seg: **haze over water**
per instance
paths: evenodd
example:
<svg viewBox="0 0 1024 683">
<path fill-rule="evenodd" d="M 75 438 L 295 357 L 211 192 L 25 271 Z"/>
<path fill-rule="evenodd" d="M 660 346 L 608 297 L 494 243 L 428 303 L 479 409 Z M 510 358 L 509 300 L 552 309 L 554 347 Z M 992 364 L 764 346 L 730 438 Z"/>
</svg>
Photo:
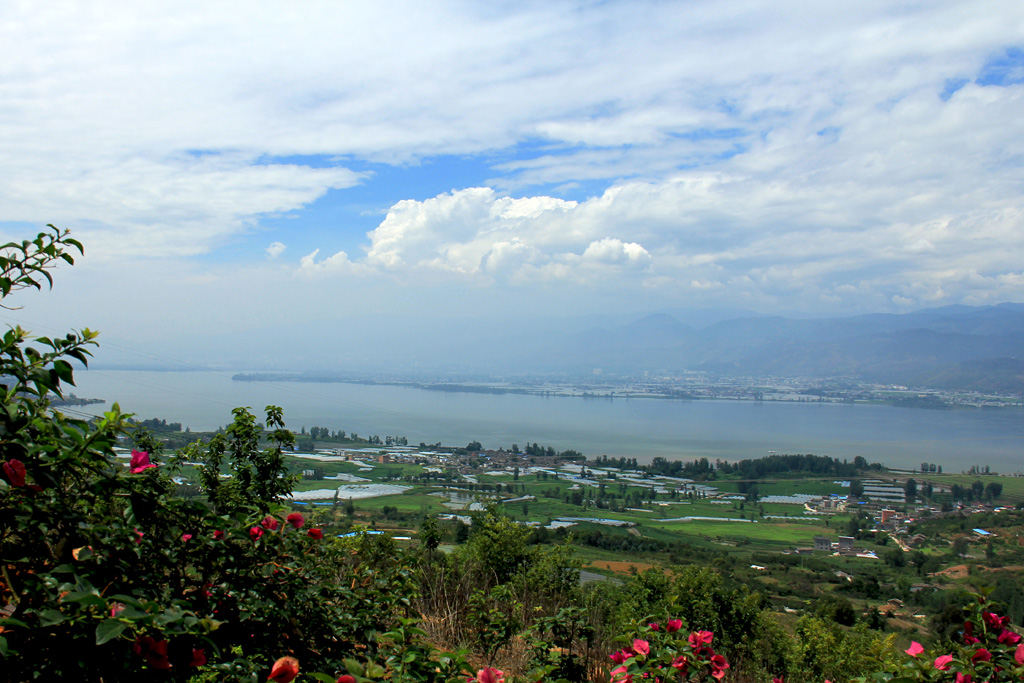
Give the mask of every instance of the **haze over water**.
<svg viewBox="0 0 1024 683">
<path fill-rule="evenodd" d="M 77 396 L 119 401 L 121 408 L 145 419 L 157 417 L 198 430 L 212 430 L 231 421 L 231 408 L 248 405 L 259 415 L 266 404 L 282 406 L 288 426 L 295 431 L 316 426 L 368 435 L 406 436 L 413 445 L 421 442 L 460 446 L 477 439 L 488 449 L 535 442 L 561 450 L 575 448 L 589 457 L 601 455 L 635 457 L 643 463 L 656 456 L 687 460 L 703 457 L 730 460 L 759 457 L 770 453 L 811 453 L 849 459 L 859 455 L 892 467 L 916 468 L 923 460 L 943 466 L 945 472 L 959 472 L 978 464 L 1006 474 L 1024 470 L 1024 410 L 931 410 L 869 405 L 729 401 L 575 398 L 435 392 L 406 387 L 326 383 L 232 381 L 229 372 L 159 372 L 92 370 L 77 373 Z M 110 406 L 97 404 L 73 409 L 97 413 Z"/>
</svg>

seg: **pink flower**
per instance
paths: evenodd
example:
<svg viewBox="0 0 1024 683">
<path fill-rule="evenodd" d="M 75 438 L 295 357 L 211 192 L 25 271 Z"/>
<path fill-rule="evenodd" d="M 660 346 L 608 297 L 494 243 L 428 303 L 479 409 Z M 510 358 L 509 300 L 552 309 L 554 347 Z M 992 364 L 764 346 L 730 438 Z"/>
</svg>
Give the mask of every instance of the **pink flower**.
<svg viewBox="0 0 1024 683">
<path fill-rule="evenodd" d="M 276 531 L 279 525 L 278 521 L 273 517 L 268 515 L 265 519 L 260 522 L 261 526 L 271 531 Z"/>
<path fill-rule="evenodd" d="M 979 648 L 972 656 L 971 659 L 972 663 L 975 663 L 985 661 L 990 661 L 992 657 L 991 653 L 987 650 L 983 648 Z"/>
<path fill-rule="evenodd" d="M 948 670 L 953 659 L 952 655 L 943 655 L 936 658 L 933 663 L 935 668 L 942 671 Z"/>
<path fill-rule="evenodd" d="M 9 480 L 11 485 L 15 487 L 21 487 L 25 485 L 26 468 L 22 462 L 17 459 L 11 459 L 3 464 L 3 469 Z"/>
<path fill-rule="evenodd" d="M 131 453 L 130 470 L 132 474 L 138 474 L 149 468 L 157 467 L 156 465 L 150 462 L 149 452 L 132 450 Z"/>
<path fill-rule="evenodd" d="M 1021 642 L 1021 636 L 1015 632 L 1005 628 L 1000 634 L 996 640 L 1001 644 L 1008 644 L 1012 645 Z"/>
<path fill-rule="evenodd" d="M 182 534 L 181 538 L 182 542 L 186 542 L 190 540 L 193 536 L 192 534 L 184 533 L 186 534 Z"/>
<path fill-rule="evenodd" d="M 916 657 L 924 651 L 923 647 L 920 643 L 916 641 L 912 641 L 911 645 L 905 652 L 912 657 Z"/>
<path fill-rule="evenodd" d="M 784 677 L 773 677 L 772 679 L 772 683 L 784 683 Z"/>
<path fill-rule="evenodd" d="M 144 536 L 144 533 L 135 528 L 134 531 L 135 536 L 136 536 L 135 540 L 136 544 L 139 544 Z"/>
<path fill-rule="evenodd" d="M 972 678 L 970 674 L 964 674 L 958 671 L 956 674 L 956 680 L 955 678 L 956 683 L 972 683 Z"/>
<path fill-rule="evenodd" d="M 683 623 L 681 619 L 668 619 L 666 627 L 666 631 L 669 633 L 673 633 L 680 630 L 682 627 Z"/>
<path fill-rule="evenodd" d="M 121 603 L 116 602 L 111 605 L 110 612 L 110 618 L 115 618 L 127 607 Z"/>
<path fill-rule="evenodd" d="M 224 531 L 220 530 L 215 530 L 213 533 L 213 539 L 218 541 L 224 539 L 225 535 Z"/>
<path fill-rule="evenodd" d="M 343 674 L 337 679 L 336 683 L 356 683 L 356 679 L 352 676 L 348 674 Z"/>
<path fill-rule="evenodd" d="M 681 655 L 672 660 L 671 666 L 676 669 L 685 677 L 689 662 L 687 656 Z"/>
<path fill-rule="evenodd" d="M 267 680 L 276 683 L 289 683 L 297 677 L 299 672 L 299 661 L 293 657 L 286 656 L 278 659 L 273 665 L 269 676 Z"/>
<path fill-rule="evenodd" d="M 622 664 L 629 658 L 633 657 L 634 653 L 629 650 L 624 649 L 615 652 L 609 657 L 617 664 Z"/>
<path fill-rule="evenodd" d="M 627 668 L 626 666 L 621 666 L 611 671 L 611 683 L 632 683 L 633 679 L 632 675 L 626 674 Z"/>
<path fill-rule="evenodd" d="M 474 681 L 477 683 L 504 683 L 504 673 L 500 670 L 490 667 L 486 667 L 478 671 L 475 679 L 472 678 L 468 681 Z"/>
<path fill-rule="evenodd" d="M 1024 665 L 1024 642 L 1017 647 L 1015 651 L 1014 658 L 1018 665 Z"/>
<path fill-rule="evenodd" d="M 643 655 L 645 656 L 649 654 L 650 650 L 648 641 L 640 639 L 635 639 L 632 648 L 634 653 L 638 655 Z"/>
<path fill-rule="evenodd" d="M 652 631 L 656 632 L 660 630 L 660 628 L 659 624 L 655 623 L 649 623 L 649 629 Z"/>
<path fill-rule="evenodd" d="M 692 648 L 697 649 L 701 646 L 712 642 L 713 638 L 713 632 L 702 630 L 701 631 L 693 632 L 689 635 L 688 640 L 689 643 Z"/>
<path fill-rule="evenodd" d="M 305 520 L 302 514 L 297 512 L 293 512 L 287 515 L 286 520 L 293 528 L 298 529 L 302 528 L 305 524 Z"/>
<path fill-rule="evenodd" d="M 199 667 L 205 665 L 207 662 L 204 649 L 200 648 L 193 648 L 191 660 L 189 666 L 194 667 Z"/>
<path fill-rule="evenodd" d="M 250 536 L 253 541 L 258 540 L 262 536 L 264 532 L 262 528 L 258 527 L 252 527 L 250 530 Z"/>
<path fill-rule="evenodd" d="M 320 540 L 323 538 L 323 534 L 322 529 L 314 528 L 307 531 L 307 536 L 315 540 Z"/>
</svg>

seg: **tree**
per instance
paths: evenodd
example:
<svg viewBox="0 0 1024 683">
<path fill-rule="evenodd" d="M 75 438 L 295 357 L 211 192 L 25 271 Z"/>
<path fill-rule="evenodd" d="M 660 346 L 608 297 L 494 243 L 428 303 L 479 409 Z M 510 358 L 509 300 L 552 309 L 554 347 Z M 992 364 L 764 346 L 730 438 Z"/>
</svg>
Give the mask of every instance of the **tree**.
<svg viewBox="0 0 1024 683">
<path fill-rule="evenodd" d="M 273 446 L 261 451 L 258 445 L 264 429 L 246 407 L 233 409 L 235 420 L 224 433 L 215 435 L 209 444 L 193 443 L 184 450 L 185 459 L 203 462 L 199 469 L 199 479 L 214 508 L 222 514 L 233 513 L 246 508 L 256 508 L 263 512 L 269 511 L 269 506 L 291 492 L 295 477 L 288 475 L 283 459 L 283 448 L 294 445 L 294 435 L 285 428 L 282 411 L 278 406 L 266 406 L 266 427 L 274 430 L 266 436 Z M 227 480 L 221 478 L 222 468 L 226 465 L 231 469 L 232 477 Z"/>
<path fill-rule="evenodd" d="M 917 483 L 915 479 L 911 478 L 905 482 L 904 489 L 905 497 L 908 502 L 912 502 L 915 500 L 917 493 Z"/>
</svg>

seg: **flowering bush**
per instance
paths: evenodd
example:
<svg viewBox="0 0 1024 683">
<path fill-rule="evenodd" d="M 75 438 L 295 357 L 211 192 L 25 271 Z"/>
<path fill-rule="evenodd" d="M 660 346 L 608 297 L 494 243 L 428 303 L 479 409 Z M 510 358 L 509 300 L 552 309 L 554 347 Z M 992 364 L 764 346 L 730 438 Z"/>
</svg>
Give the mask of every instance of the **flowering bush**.
<svg viewBox="0 0 1024 683">
<path fill-rule="evenodd" d="M 715 634 L 709 631 L 684 632 L 682 619 L 668 619 L 664 624 L 652 621 L 639 628 L 631 643 L 609 656 L 617 666 L 611 670 L 611 683 L 633 683 L 634 679 L 648 679 L 658 683 L 671 680 L 694 681 L 721 680 L 730 665 L 721 654 L 716 653 L 712 645 Z"/>
<path fill-rule="evenodd" d="M 295 440 L 277 407 L 267 408 L 266 429 L 246 408 L 235 409 L 233 423 L 209 445 L 194 444 L 176 457 L 160 458 L 151 447 L 137 447 L 125 463 L 113 451 L 130 426 L 117 407 L 93 422 L 69 418 L 49 403 L 73 378 L 72 361 L 86 363 L 95 335 L 90 331 L 30 341 L 28 332 L 14 327 L 0 337 L 0 471 L 0 655 L 3 680 L 53 680 L 104 681 L 149 679 L 186 681 L 202 671 L 221 680 L 292 680 L 299 671 L 332 671 L 360 682 L 403 671 L 407 680 L 448 680 L 468 672 L 463 662 L 425 646 L 408 615 L 411 587 L 405 561 L 393 551 L 386 565 L 358 543 L 328 539 L 321 528 L 308 528 L 301 513 L 287 514 L 277 501 L 290 492 L 293 481 L 283 464 L 282 451 Z M 69 251 L 82 247 L 55 228 L 34 240 L 0 246 L 0 300 L 18 289 L 41 287 L 55 261 L 73 261 Z M 186 460 L 201 462 L 207 501 L 176 497 L 173 479 Z M 221 469 L 231 470 L 233 478 L 221 481 Z"/>
<path fill-rule="evenodd" d="M 964 622 L 959 634 L 959 641 L 951 646 L 928 650 L 915 640 L 905 652 L 906 657 L 891 671 L 880 672 L 870 678 L 857 679 L 863 682 L 868 680 L 898 682 L 940 681 L 954 683 L 993 683 L 1024 680 L 1024 643 L 1021 636 L 1011 627 L 1009 618 L 996 613 L 997 606 L 989 602 L 986 596 L 991 590 L 984 590 L 973 594 L 975 599 L 964 608 Z"/>
</svg>

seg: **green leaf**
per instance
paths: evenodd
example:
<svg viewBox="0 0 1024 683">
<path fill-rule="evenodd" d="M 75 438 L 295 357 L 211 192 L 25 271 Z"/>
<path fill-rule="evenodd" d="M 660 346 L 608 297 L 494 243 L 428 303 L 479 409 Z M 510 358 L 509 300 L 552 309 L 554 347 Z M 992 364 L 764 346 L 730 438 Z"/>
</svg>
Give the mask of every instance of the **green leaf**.
<svg viewBox="0 0 1024 683">
<path fill-rule="evenodd" d="M 96 644 L 101 645 L 119 636 L 126 627 L 126 623 L 116 619 L 104 619 L 96 628 Z"/>
<path fill-rule="evenodd" d="M 60 602 L 67 603 L 81 603 L 84 605 L 92 605 L 105 606 L 105 600 L 93 591 L 77 591 L 69 593 Z"/>
<path fill-rule="evenodd" d="M 378 679 L 383 678 L 385 671 L 383 667 L 375 663 L 371 662 L 366 664 L 366 676 L 372 679 Z"/>
<path fill-rule="evenodd" d="M 62 623 L 65 618 L 63 614 L 60 611 L 52 609 L 48 609 L 39 613 L 40 621 L 43 626 L 50 626 Z"/>
<path fill-rule="evenodd" d="M 324 683 L 336 683 L 336 677 L 321 673 L 306 673 L 305 676 Z"/>
<path fill-rule="evenodd" d="M 61 381 L 74 386 L 73 375 L 73 368 L 67 361 L 61 360 L 54 360 L 54 369 Z"/>
</svg>

